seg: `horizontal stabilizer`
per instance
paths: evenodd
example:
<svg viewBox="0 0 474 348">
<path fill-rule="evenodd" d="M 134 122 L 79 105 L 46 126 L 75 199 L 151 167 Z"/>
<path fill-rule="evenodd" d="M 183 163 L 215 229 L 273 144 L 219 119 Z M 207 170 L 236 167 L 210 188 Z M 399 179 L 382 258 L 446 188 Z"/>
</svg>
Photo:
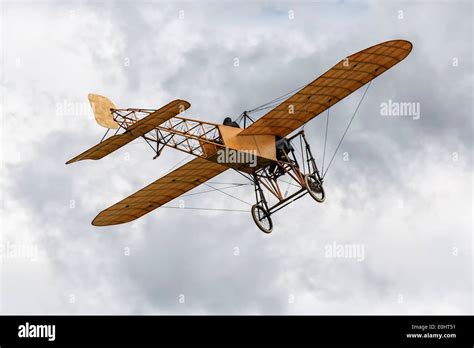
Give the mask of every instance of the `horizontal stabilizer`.
<svg viewBox="0 0 474 348">
<path fill-rule="evenodd" d="M 123 134 L 113 136 L 103 141 L 65 163 L 68 164 L 86 159 L 97 160 L 102 158 L 137 138 L 144 135 L 166 121 L 172 118 L 190 107 L 190 103 L 186 101 L 177 99 L 173 101 L 130 126 Z"/>
</svg>

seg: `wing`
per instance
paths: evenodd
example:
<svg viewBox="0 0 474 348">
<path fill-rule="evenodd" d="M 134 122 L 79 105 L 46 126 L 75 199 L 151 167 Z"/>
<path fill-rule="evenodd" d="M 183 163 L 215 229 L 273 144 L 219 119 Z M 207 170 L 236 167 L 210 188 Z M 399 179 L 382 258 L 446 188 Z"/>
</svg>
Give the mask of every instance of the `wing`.
<svg viewBox="0 0 474 348">
<path fill-rule="evenodd" d="M 190 107 L 190 103 L 183 100 L 174 100 L 163 107 L 157 110 L 130 126 L 123 134 L 115 135 L 96 145 L 65 163 L 68 164 L 78 161 L 88 159 L 97 160 L 102 158 L 135 139 L 147 133 L 164 122 Z"/>
<path fill-rule="evenodd" d="M 404 59 L 411 51 L 412 45 L 409 41 L 401 40 L 393 40 L 376 45 L 354 54 L 341 61 L 328 71 L 259 119 L 249 127 L 242 131 L 239 135 L 272 135 L 284 137 L 361 87 Z"/>
<path fill-rule="evenodd" d="M 103 226 L 119 224 L 129 222 L 142 216 L 205 182 L 215 176 L 223 172 L 228 168 L 219 164 L 198 157 L 128 197 L 101 212 L 91 223 L 96 226 Z"/>
</svg>

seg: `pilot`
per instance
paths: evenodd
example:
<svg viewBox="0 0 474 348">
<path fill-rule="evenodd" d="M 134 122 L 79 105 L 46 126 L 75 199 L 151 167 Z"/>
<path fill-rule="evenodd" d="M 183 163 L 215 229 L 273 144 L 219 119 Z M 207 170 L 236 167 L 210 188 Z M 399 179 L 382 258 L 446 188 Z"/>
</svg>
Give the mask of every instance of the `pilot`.
<svg viewBox="0 0 474 348">
<path fill-rule="evenodd" d="M 286 138 L 277 136 L 276 139 L 276 156 L 278 160 L 286 162 L 288 161 L 292 162 L 292 160 L 287 156 L 294 151 L 294 149 L 290 142 Z M 274 161 L 269 168 L 269 172 L 277 177 L 281 176 L 285 174 L 285 170 L 281 165 Z"/>
<path fill-rule="evenodd" d="M 240 128 L 240 127 L 237 122 L 233 121 L 232 120 L 230 117 L 226 117 L 223 122 L 223 126 L 224 125 L 236 128 Z"/>
</svg>

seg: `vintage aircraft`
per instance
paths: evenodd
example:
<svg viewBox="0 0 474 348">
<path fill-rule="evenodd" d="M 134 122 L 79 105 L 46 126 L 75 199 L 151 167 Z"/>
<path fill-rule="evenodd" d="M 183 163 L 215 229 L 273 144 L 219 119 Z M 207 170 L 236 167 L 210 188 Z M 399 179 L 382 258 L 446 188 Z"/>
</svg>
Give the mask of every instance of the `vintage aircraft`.
<svg viewBox="0 0 474 348">
<path fill-rule="evenodd" d="M 89 93 L 89 98 L 97 123 L 108 129 L 100 143 L 70 160 L 66 164 L 87 159 L 98 160 L 141 136 L 154 149 L 157 158 L 165 147 L 171 147 L 195 156 L 196 158 L 98 214 L 91 223 L 96 226 L 114 225 L 132 221 L 167 203 L 229 169 L 233 169 L 247 178 L 254 186 L 256 203 L 251 207 L 251 214 L 257 226 L 266 234 L 273 230 L 271 215 L 307 193 L 318 202 L 326 200 L 323 185 L 324 173 L 319 171 L 302 128 L 307 122 L 403 60 L 411 52 L 412 44 L 404 40 L 393 40 L 378 44 L 347 57 L 305 87 L 269 102 L 255 109 L 243 112 L 236 121 L 226 117 L 222 125 L 178 116 L 191 105 L 185 100 L 175 100 L 159 109 L 119 109 L 106 97 Z M 297 189 L 289 195 L 281 187 L 282 177 L 289 178 Z M 269 108 L 274 108 L 256 121 L 249 115 Z M 264 193 L 265 188 L 277 203 L 271 204 Z M 105 139 L 111 129 L 116 129 L 115 134 Z"/>
</svg>

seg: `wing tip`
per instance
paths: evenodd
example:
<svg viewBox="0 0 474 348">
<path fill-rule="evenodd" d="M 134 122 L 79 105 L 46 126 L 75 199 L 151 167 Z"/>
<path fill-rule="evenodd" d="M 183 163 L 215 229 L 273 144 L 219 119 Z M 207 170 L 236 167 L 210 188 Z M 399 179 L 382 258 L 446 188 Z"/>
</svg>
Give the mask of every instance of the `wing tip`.
<svg viewBox="0 0 474 348">
<path fill-rule="evenodd" d="M 402 59 L 400 60 L 402 60 L 408 56 L 412 50 L 413 48 L 413 44 L 411 41 L 404 39 L 395 39 L 391 40 L 385 41 L 373 46 L 368 48 L 368 49 L 379 45 L 389 44 L 387 43 L 396 44 L 393 46 L 397 46 L 395 47 L 400 48 L 406 51 L 406 53 Z M 408 47 L 400 47 L 403 46 L 405 45 Z"/>
<path fill-rule="evenodd" d="M 66 164 L 64 165 L 68 165 L 76 162 L 79 161 L 76 157 L 75 157 L 71 159 L 64 163 Z"/>
<path fill-rule="evenodd" d="M 184 110 L 186 110 L 190 108 L 191 107 L 191 103 L 183 99 L 177 99 L 173 101 L 180 104 L 178 105 L 182 105 L 184 106 Z"/>
<path fill-rule="evenodd" d="M 107 223 L 107 216 L 103 216 L 107 214 L 106 213 L 107 209 L 98 213 L 95 218 L 91 221 L 91 224 L 94 226 L 100 227 L 101 226 L 107 226 L 111 224 L 109 223 Z"/>
<path fill-rule="evenodd" d="M 76 157 L 71 159 L 64 163 L 67 165 L 70 164 L 84 160 L 97 160 L 97 158 L 78 158 Z"/>
<path fill-rule="evenodd" d="M 406 54 L 400 60 L 400 61 L 404 59 L 409 55 L 413 48 L 413 44 L 411 41 L 404 39 L 392 39 L 394 40 L 389 40 L 382 42 L 379 43 L 364 49 L 351 55 L 346 58 L 348 58 L 352 57 L 381 45 L 385 45 L 389 44 L 389 46 L 393 46 L 399 48 L 400 48 L 406 51 Z M 400 47 L 403 45 L 407 45 L 407 47 Z"/>
<path fill-rule="evenodd" d="M 407 49 L 408 53 L 411 52 L 411 51 L 413 47 L 413 43 L 411 41 L 404 39 L 393 39 L 395 40 L 390 40 L 386 42 L 394 42 L 399 43 L 408 44 L 409 47 Z"/>
<path fill-rule="evenodd" d="M 102 219 L 100 217 L 101 214 L 99 214 L 92 220 L 91 225 L 98 227 L 101 227 L 113 225 L 118 224 L 116 223 L 107 223 Z"/>
<path fill-rule="evenodd" d="M 91 225 L 99 227 L 108 226 L 118 225 L 127 223 L 137 219 L 137 217 L 127 218 L 126 218 L 122 215 L 120 220 L 119 221 L 110 219 L 110 215 L 108 213 L 108 209 L 105 209 L 105 210 L 101 212 L 92 220 Z"/>
</svg>

